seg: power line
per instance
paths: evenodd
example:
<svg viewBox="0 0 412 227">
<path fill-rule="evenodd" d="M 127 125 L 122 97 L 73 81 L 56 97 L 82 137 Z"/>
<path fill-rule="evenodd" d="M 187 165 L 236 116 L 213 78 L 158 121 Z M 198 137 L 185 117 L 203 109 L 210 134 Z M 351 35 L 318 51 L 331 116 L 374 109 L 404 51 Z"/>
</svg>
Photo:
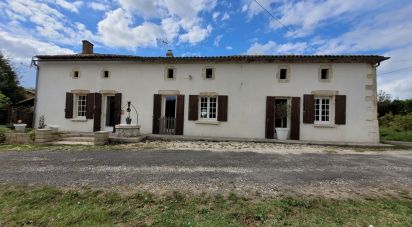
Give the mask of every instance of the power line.
<svg viewBox="0 0 412 227">
<path fill-rule="evenodd" d="M 381 73 L 379 74 L 381 75 L 388 74 L 400 71 L 408 69 L 412 69 L 412 66 L 410 66 L 402 68 L 387 72 Z"/>
<path fill-rule="evenodd" d="M 278 19 L 267 9 L 256 0 L 253 0 L 263 9 L 273 18 L 285 29 L 290 32 L 293 32 L 287 27 Z"/>
<path fill-rule="evenodd" d="M 292 33 L 291 35 L 293 36 L 293 31 L 290 29 L 285 25 L 278 19 L 266 8 L 256 0 L 253 0 L 264 10 L 274 19 L 286 30 Z M 326 55 L 323 51 L 319 50 L 317 51 L 321 54 Z"/>
</svg>

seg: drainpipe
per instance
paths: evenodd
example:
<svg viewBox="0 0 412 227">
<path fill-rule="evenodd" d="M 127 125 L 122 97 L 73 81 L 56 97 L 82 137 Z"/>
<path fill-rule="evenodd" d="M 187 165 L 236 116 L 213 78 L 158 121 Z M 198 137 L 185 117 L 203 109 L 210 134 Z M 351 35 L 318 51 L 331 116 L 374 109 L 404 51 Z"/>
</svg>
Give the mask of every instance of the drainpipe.
<svg viewBox="0 0 412 227">
<path fill-rule="evenodd" d="M 38 89 L 39 67 L 37 63 L 38 60 L 33 57 L 31 63 L 30 67 L 35 67 L 36 71 L 36 75 L 35 92 L 34 106 L 33 115 L 32 128 L 35 128 L 36 121 L 36 117 L 37 103 Z"/>
</svg>

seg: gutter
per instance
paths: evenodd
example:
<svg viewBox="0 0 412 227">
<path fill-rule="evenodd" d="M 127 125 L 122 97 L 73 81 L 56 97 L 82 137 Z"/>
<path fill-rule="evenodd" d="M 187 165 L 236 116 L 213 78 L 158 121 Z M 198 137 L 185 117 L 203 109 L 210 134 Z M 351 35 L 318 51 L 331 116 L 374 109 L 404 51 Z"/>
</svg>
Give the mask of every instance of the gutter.
<svg viewBox="0 0 412 227">
<path fill-rule="evenodd" d="M 33 119 L 32 124 L 32 128 L 35 128 L 36 120 L 37 107 L 37 103 L 38 99 L 37 100 L 38 92 L 38 85 L 39 71 L 40 69 L 37 63 L 38 59 L 35 59 L 33 56 L 30 67 L 35 67 L 36 71 L 36 78 L 35 91 L 34 104 Z"/>
</svg>

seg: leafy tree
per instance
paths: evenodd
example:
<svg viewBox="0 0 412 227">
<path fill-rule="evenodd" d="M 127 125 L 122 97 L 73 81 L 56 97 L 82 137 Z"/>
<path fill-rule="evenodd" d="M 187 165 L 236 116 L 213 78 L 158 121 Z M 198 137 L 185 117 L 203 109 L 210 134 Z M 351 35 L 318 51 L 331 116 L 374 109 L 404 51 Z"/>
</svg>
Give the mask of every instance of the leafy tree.
<svg viewBox="0 0 412 227">
<path fill-rule="evenodd" d="M 2 93 L 0 90 L 0 110 L 6 107 L 9 102 L 9 101 L 8 97 L 3 94 Z"/>
<path fill-rule="evenodd" d="M 8 59 L 6 59 L 0 52 L 0 92 L 9 99 L 11 103 L 16 103 L 24 99 L 25 98 L 24 93 L 25 95 L 24 89 L 20 84 L 16 73 L 10 63 Z"/>
</svg>

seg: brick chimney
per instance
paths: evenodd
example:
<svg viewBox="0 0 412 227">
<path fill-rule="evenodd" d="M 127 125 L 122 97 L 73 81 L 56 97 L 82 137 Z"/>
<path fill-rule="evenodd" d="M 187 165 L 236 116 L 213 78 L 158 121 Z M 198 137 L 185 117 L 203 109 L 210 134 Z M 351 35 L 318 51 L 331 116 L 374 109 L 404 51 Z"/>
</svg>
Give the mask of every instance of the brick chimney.
<svg viewBox="0 0 412 227">
<path fill-rule="evenodd" d="M 172 50 L 169 49 L 166 54 L 166 57 L 174 57 Z"/>
<path fill-rule="evenodd" d="M 84 40 L 82 41 L 83 45 L 82 50 L 82 54 L 93 54 L 93 47 L 94 45 L 90 42 L 88 40 Z"/>
</svg>

